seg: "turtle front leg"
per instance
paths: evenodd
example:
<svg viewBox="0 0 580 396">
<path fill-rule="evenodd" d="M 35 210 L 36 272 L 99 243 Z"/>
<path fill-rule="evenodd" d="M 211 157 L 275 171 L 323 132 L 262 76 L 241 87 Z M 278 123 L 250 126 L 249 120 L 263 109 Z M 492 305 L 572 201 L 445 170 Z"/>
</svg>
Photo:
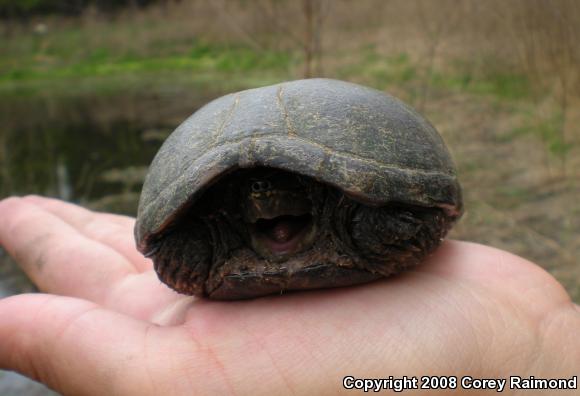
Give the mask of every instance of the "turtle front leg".
<svg viewBox="0 0 580 396">
<path fill-rule="evenodd" d="M 179 293 L 200 296 L 204 295 L 204 284 L 208 276 L 212 258 L 212 249 L 209 239 L 209 232 L 206 226 L 200 222 L 185 226 L 181 226 L 167 234 L 159 242 L 156 250 L 152 257 L 154 264 L 154 268 L 160 280 Z"/>
<path fill-rule="evenodd" d="M 360 256 L 366 259 L 365 267 L 368 271 L 380 273 L 385 276 L 397 273 L 418 263 L 438 246 L 450 227 L 451 221 L 440 209 L 415 207 L 406 205 L 398 205 L 376 208 L 361 205 L 353 212 L 351 220 L 351 238 Z"/>
</svg>

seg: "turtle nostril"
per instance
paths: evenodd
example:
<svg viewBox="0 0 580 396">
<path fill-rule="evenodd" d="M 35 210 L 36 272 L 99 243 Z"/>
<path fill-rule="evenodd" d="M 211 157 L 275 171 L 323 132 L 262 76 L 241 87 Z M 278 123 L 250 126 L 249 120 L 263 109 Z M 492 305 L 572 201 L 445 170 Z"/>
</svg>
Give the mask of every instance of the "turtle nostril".
<svg viewBox="0 0 580 396">
<path fill-rule="evenodd" d="M 251 186 L 252 192 L 263 192 L 269 190 L 272 186 L 269 180 L 261 180 L 259 181 L 254 181 Z"/>
</svg>

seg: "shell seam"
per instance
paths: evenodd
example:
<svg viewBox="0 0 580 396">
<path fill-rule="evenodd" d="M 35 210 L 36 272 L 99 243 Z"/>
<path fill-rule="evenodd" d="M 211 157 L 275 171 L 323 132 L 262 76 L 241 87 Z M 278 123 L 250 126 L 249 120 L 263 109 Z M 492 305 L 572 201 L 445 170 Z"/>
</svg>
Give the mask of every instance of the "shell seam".
<svg viewBox="0 0 580 396">
<path fill-rule="evenodd" d="M 224 118 L 222 122 L 218 128 L 215 133 L 214 142 L 217 142 L 219 138 L 222 134 L 224 129 L 225 129 L 226 125 L 231 119 L 233 115 L 234 111 L 238 105 L 240 98 L 240 94 L 238 93 L 235 97 L 234 101 L 228 113 Z"/>
<path fill-rule="evenodd" d="M 281 84 L 278 89 L 277 96 L 276 94 L 277 98 L 278 105 L 279 107 L 286 125 L 287 133 L 289 137 L 293 137 L 297 136 L 296 132 L 291 122 L 286 108 L 283 102 L 283 94 L 284 88 L 283 84 Z"/>
<path fill-rule="evenodd" d="M 398 167 L 392 164 L 386 164 L 353 154 L 352 153 L 333 150 L 325 146 L 302 137 L 296 136 L 291 136 L 290 139 L 304 142 L 321 148 L 325 154 L 329 155 L 329 152 L 335 155 L 343 157 L 353 157 L 362 162 L 373 164 L 380 168 L 387 168 L 391 170 L 399 170 L 404 172 L 413 174 L 440 175 L 454 179 L 456 179 L 456 175 L 452 175 L 440 172 L 432 172 L 424 170 L 418 170 Z M 229 145 L 240 143 L 247 139 L 250 142 L 255 142 L 257 138 L 267 135 L 271 133 L 265 133 L 256 136 L 246 137 L 248 136 L 238 139 L 229 141 L 214 147 L 214 149 Z M 164 190 L 177 183 L 183 179 L 188 172 L 187 171 L 164 188 Z M 157 198 L 144 208 L 144 210 L 148 210 L 159 198 Z M 195 165 L 195 161 L 186 169 L 188 170 Z"/>
</svg>

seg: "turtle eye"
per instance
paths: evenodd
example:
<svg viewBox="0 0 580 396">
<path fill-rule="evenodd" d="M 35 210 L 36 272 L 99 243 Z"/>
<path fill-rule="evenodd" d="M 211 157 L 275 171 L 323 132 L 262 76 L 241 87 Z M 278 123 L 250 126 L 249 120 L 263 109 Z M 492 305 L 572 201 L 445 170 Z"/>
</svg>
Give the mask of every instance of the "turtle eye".
<svg viewBox="0 0 580 396">
<path fill-rule="evenodd" d="M 272 187 L 272 183 L 268 180 L 257 180 L 252 182 L 251 187 L 252 192 L 257 192 L 255 193 L 264 192 L 271 189 Z"/>
</svg>

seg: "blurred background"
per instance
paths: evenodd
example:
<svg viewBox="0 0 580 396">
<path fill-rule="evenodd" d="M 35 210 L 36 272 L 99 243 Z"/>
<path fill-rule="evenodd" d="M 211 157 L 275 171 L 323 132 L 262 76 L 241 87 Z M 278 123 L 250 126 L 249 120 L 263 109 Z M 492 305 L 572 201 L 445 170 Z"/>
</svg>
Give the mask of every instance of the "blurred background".
<svg viewBox="0 0 580 396">
<path fill-rule="evenodd" d="M 141 185 L 149 163 L 166 136 L 187 116 L 208 101 L 229 92 L 294 79 L 319 76 L 342 79 L 368 85 L 401 98 L 427 116 L 444 137 L 456 161 L 466 200 L 466 213 L 450 237 L 476 241 L 511 251 L 543 266 L 562 282 L 576 302 L 580 302 L 580 4 L 575 0 L 291 0 L 59 0 L 0 0 L 0 197 L 33 193 L 64 199 L 97 210 L 135 215 Z M 0 248 L 0 297 L 35 289 Z M 47 391 L 14 375 L 0 372 L 0 395 L 45 395 Z"/>
</svg>

